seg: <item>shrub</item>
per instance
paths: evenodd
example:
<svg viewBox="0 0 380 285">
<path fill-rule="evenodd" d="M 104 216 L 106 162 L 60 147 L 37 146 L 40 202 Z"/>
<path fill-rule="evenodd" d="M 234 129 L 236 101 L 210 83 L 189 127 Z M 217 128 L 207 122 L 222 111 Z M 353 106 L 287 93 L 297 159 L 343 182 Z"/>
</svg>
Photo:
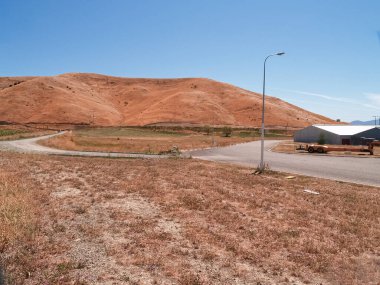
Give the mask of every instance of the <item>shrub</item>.
<svg viewBox="0 0 380 285">
<path fill-rule="evenodd" d="M 211 126 L 207 125 L 205 127 L 204 125 L 203 131 L 207 134 L 205 135 L 209 135 L 213 132 L 213 128 Z"/>
<path fill-rule="evenodd" d="M 225 137 L 230 137 L 232 134 L 232 129 L 231 127 L 225 126 L 224 128 L 223 126 L 222 132 L 222 136 Z"/>
</svg>

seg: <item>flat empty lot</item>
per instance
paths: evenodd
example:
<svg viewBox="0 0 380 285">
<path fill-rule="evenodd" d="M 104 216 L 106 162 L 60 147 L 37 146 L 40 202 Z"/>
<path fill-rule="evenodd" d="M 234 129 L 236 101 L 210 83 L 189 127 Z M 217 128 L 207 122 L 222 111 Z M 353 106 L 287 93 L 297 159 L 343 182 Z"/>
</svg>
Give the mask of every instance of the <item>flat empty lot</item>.
<svg viewBox="0 0 380 285">
<path fill-rule="evenodd" d="M 113 152 L 141 153 L 148 154 L 157 154 L 169 151 L 175 146 L 182 150 L 205 148 L 213 146 L 224 146 L 238 143 L 251 141 L 258 138 L 258 133 L 251 131 L 235 131 L 231 137 L 224 137 L 221 130 L 216 130 L 213 136 L 209 127 L 209 135 L 201 131 L 161 129 L 138 128 L 116 127 L 107 127 L 105 128 L 91 128 L 74 130 L 61 136 L 54 137 L 40 142 L 43 145 L 54 148 L 67 150 L 86 151 Z"/>
<path fill-rule="evenodd" d="M 370 187 L 299 176 L 287 180 L 285 174 L 271 172 L 255 177 L 248 168 L 189 159 L 146 160 L 140 159 L 110 159 L 25 155 L 0 152 L 0 254 L 8 277 L 18 284 L 139 284 L 378 284 L 380 257 L 380 189 Z M 316 191 L 319 195 L 307 193 L 305 189 Z"/>
</svg>

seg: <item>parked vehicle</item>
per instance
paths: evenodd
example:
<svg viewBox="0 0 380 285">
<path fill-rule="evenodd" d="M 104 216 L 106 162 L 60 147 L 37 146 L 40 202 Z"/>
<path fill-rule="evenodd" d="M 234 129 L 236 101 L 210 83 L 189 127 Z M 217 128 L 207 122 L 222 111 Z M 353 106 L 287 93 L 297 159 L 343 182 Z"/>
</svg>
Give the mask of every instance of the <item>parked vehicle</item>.
<svg viewBox="0 0 380 285">
<path fill-rule="evenodd" d="M 304 145 L 300 145 L 295 149 L 298 150 L 302 150 L 306 151 L 310 153 L 316 153 L 314 152 L 321 153 L 327 153 L 332 151 L 336 151 L 363 152 L 369 152 L 371 156 L 372 155 L 374 154 L 374 147 L 376 146 L 380 146 L 380 141 L 374 141 L 369 143 L 367 147 L 361 147 L 339 146 L 335 146 L 321 145 L 315 144 L 307 145 L 309 144 Z"/>
<path fill-rule="evenodd" d="M 299 149 L 298 147 L 297 150 L 305 150 L 309 152 L 310 153 L 318 152 L 319 153 L 327 153 L 328 151 L 328 147 L 324 145 L 320 145 L 312 144 L 310 145 L 304 145 L 306 146 L 301 145 Z"/>
<path fill-rule="evenodd" d="M 379 146 L 380 148 L 380 141 L 374 141 L 370 143 L 369 142 L 368 148 L 370 152 L 371 155 L 375 154 L 374 153 L 374 148 L 375 146 Z"/>
</svg>

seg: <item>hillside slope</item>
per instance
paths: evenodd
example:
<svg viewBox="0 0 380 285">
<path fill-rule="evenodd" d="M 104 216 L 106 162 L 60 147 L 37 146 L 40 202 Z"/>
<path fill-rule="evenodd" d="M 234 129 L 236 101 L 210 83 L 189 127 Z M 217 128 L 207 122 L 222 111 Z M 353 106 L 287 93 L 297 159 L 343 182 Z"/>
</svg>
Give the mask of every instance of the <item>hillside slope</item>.
<svg viewBox="0 0 380 285">
<path fill-rule="evenodd" d="M 21 123 L 68 123 L 75 124 L 84 123 L 98 125 L 125 125 L 172 124 L 200 124 L 246 126 L 260 127 L 261 119 L 261 95 L 228 84 L 201 78 L 167 79 L 145 79 L 123 78 L 92 74 L 64 74 L 50 77 L 6 77 L 0 78 L 0 121 L 5 121 Z M 266 125 L 271 126 L 278 126 L 301 127 L 317 123 L 333 123 L 330 119 L 305 110 L 276 98 L 268 96 L 266 103 Z"/>
</svg>

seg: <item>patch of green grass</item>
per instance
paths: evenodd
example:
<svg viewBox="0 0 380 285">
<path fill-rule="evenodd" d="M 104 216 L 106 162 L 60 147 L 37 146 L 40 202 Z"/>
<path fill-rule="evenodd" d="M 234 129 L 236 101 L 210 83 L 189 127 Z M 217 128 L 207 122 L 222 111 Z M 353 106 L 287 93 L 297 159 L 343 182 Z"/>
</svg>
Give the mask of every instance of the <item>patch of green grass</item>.
<svg viewBox="0 0 380 285">
<path fill-rule="evenodd" d="M 290 138 L 290 135 L 287 135 L 283 133 L 279 132 L 265 132 L 265 136 L 268 137 L 280 137 L 289 136 Z"/>
<path fill-rule="evenodd" d="M 16 130 L 4 129 L 0 129 L 0 136 L 9 136 L 22 133 L 24 133 L 27 131 L 21 130 Z"/>
<path fill-rule="evenodd" d="M 127 128 L 119 127 L 117 128 L 113 127 L 108 128 L 93 128 L 77 130 L 75 131 L 77 135 L 83 136 L 106 137 L 169 137 L 177 137 L 186 136 L 189 134 L 174 131 L 162 130 L 155 130 L 144 128 Z"/>
<path fill-rule="evenodd" d="M 243 138 L 250 137 L 257 137 L 259 136 L 259 132 L 255 131 L 241 131 L 237 133 L 236 136 Z"/>
<path fill-rule="evenodd" d="M 105 143 L 96 141 L 82 140 L 75 140 L 75 143 L 80 146 L 93 147 L 101 147 L 105 148 L 117 146 L 118 144 L 117 142 L 113 143 Z"/>
</svg>

